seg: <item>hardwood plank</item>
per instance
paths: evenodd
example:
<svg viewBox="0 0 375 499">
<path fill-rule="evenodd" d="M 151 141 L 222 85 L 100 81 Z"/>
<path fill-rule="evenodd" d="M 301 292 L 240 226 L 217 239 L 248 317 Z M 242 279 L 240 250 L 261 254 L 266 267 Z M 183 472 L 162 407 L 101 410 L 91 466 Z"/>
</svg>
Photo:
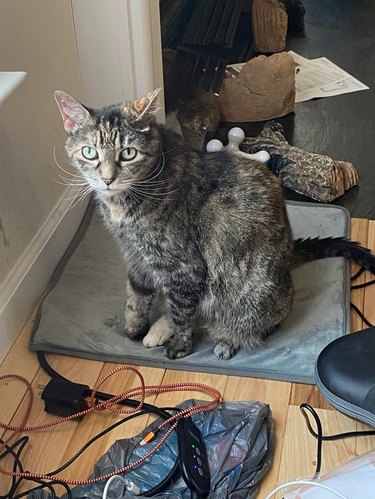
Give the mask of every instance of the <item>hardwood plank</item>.
<svg viewBox="0 0 375 499">
<path fill-rule="evenodd" d="M 358 436 L 356 439 L 356 443 L 355 454 L 357 455 L 361 455 L 375 449 L 375 436 Z M 367 425 L 357 422 L 357 431 L 366 431 L 373 430 L 375 429 Z"/>
<path fill-rule="evenodd" d="M 0 366 L 0 375 L 3 375 L 15 373 L 24 377 L 31 382 L 34 378 L 39 368 L 39 364 L 36 355 L 28 350 L 28 346 L 30 330 L 32 326 L 36 312 L 35 310 L 30 316 L 15 342 L 12 348 Z M 0 400 L 7 402 L 0 404 L 0 420 L 6 422 L 11 420 L 23 398 L 26 392 L 26 387 L 21 382 L 8 380 L 0 382 Z M 2 435 L 2 430 L 0 430 L 0 435 Z"/>
<path fill-rule="evenodd" d="M 318 389 L 315 385 L 309 385 L 297 383 L 293 383 L 291 391 L 290 405 L 294 405 L 299 406 L 303 403 L 307 403 L 316 408 L 329 409 L 333 409 L 320 393 Z"/>
<path fill-rule="evenodd" d="M 352 219 L 352 227 L 351 240 L 356 241 L 366 247 L 368 244 L 368 237 L 369 221 L 364 219 Z M 365 293 L 364 289 L 359 289 L 351 291 L 351 302 L 361 310 L 363 310 Z M 351 331 L 359 331 L 363 329 L 364 325 L 361 319 L 356 312 L 352 308 L 351 313 Z M 360 266 L 352 262 L 351 265 L 351 275 L 353 275 L 359 270 Z M 355 282 L 356 285 L 365 282 L 366 276 L 364 272 Z"/>
<path fill-rule="evenodd" d="M 294 406 L 290 406 L 288 411 L 287 424 L 278 480 L 279 484 L 298 478 L 311 478 L 315 472 L 316 460 L 316 440 L 308 431 L 305 421 L 298 407 Z M 355 453 L 356 440 L 355 437 L 350 439 L 328 442 L 323 442 L 322 459 L 322 471 L 327 470 L 354 457 Z M 333 410 L 318 409 L 317 411 L 321 420 L 324 434 L 334 434 L 349 431 L 355 431 L 356 427 L 355 421 Z"/>
<path fill-rule="evenodd" d="M 262 483 L 258 497 L 265 497 L 276 485 L 280 459 L 285 432 L 288 407 L 291 389 L 291 383 L 269 380 L 238 377 L 228 377 L 227 383 L 224 393 L 224 400 L 257 400 L 269 404 L 271 409 L 275 427 L 275 439 L 276 447 L 272 466 Z"/>
<path fill-rule="evenodd" d="M 225 375 L 212 374 L 208 373 L 193 372 L 172 370 L 168 369 L 165 373 L 163 380 L 163 384 L 184 383 L 201 383 L 213 387 L 218 390 L 223 394 L 224 392 L 228 377 Z M 159 393 L 156 398 L 156 405 L 161 406 L 175 406 L 187 399 L 210 400 L 209 396 L 203 393 L 191 390 L 193 391 Z"/>
<path fill-rule="evenodd" d="M 363 311 L 365 316 L 369 322 L 375 325 L 375 283 L 374 285 L 366 287 L 364 291 L 364 304 Z M 368 238 L 368 247 L 375 253 L 375 221 L 369 221 Z M 375 278 L 375 276 L 369 272 L 366 272 L 366 282 L 371 280 Z"/>
</svg>

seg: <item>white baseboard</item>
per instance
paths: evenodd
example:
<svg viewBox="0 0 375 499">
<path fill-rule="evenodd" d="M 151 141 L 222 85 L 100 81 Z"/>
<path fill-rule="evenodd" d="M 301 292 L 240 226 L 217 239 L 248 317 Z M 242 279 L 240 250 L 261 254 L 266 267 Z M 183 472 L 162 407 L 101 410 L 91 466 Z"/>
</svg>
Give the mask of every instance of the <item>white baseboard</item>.
<svg viewBox="0 0 375 499">
<path fill-rule="evenodd" d="M 77 230 L 87 206 L 88 200 L 79 203 L 73 209 L 72 193 L 71 189 L 67 189 L 59 200 L 42 226 L 31 241 L 2 284 L 0 288 L 0 362 L 4 359 L 37 302 L 46 288 L 54 270 Z"/>
</svg>

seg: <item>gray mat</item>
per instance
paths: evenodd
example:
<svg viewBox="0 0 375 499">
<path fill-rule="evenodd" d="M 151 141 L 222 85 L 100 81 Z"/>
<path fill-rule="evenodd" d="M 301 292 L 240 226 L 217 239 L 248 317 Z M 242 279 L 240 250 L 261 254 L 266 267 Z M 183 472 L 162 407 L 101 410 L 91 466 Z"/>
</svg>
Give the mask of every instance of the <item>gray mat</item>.
<svg viewBox="0 0 375 499">
<path fill-rule="evenodd" d="M 42 304 L 30 342 L 30 349 L 34 351 L 41 350 L 98 360 L 192 371 L 199 371 L 309 383 L 314 383 L 314 364 L 321 350 L 334 339 L 349 332 L 349 265 L 342 257 L 308 263 L 292 271 L 296 294 L 292 312 L 277 331 L 268 338 L 262 347 L 252 353 L 241 351 L 229 361 L 218 360 L 208 338 L 199 333 L 195 336 L 194 353 L 182 359 L 170 360 L 163 355 L 163 346 L 152 349 L 144 348 L 141 341 L 131 341 L 123 335 L 123 314 L 125 299 L 125 268 L 115 244 L 95 210 L 93 214 L 87 214 L 76 237 L 56 271 L 51 283 L 50 290 Z M 350 219 L 347 211 L 338 206 L 288 202 L 288 212 L 295 237 L 336 236 L 349 236 Z"/>
</svg>

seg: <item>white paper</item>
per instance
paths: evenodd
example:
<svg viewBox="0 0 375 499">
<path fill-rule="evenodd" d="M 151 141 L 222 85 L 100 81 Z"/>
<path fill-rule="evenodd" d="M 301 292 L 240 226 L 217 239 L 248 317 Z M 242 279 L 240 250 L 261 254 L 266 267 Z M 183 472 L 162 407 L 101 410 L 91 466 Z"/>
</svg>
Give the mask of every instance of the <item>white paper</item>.
<svg viewBox="0 0 375 499">
<path fill-rule="evenodd" d="M 296 96 L 295 103 L 302 102 L 315 98 L 319 98 L 333 96 L 363 90 L 370 89 L 368 87 L 333 63 L 325 57 L 309 60 L 292 51 L 288 51 L 295 61 L 296 67 Z"/>
<path fill-rule="evenodd" d="M 292 56 L 296 65 L 300 65 L 301 64 L 309 61 L 308 59 L 298 54 L 291 50 L 288 53 Z"/>
<path fill-rule="evenodd" d="M 327 97 L 369 89 L 369 87 L 365 85 L 355 78 L 324 57 L 310 60 L 292 51 L 287 52 L 293 57 L 296 69 L 295 81 L 296 89 L 296 93 L 295 102 L 298 103 L 317 98 Z M 239 74 L 243 67 L 244 63 L 240 63 L 227 66 L 227 68 L 233 77 Z"/>
</svg>

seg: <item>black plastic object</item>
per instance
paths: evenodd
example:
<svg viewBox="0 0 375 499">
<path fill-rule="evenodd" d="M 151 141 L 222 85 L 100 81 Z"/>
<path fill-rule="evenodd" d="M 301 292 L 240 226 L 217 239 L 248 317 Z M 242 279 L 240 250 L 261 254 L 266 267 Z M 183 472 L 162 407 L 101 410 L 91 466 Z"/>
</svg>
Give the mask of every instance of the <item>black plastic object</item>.
<svg viewBox="0 0 375 499">
<path fill-rule="evenodd" d="M 180 419 L 177 426 L 177 436 L 180 466 L 182 475 L 185 482 L 192 491 L 198 492 L 201 496 L 206 497 L 210 490 L 210 476 L 206 448 L 204 440 L 201 433 L 190 417 Z"/>
<path fill-rule="evenodd" d="M 329 344 L 321 353 L 316 364 L 316 384 L 322 394 L 333 407 L 353 418 L 369 425 L 375 427 L 375 327 L 368 329 L 339 338 Z"/>
<path fill-rule="evenodd" d="M 45 405 L 45 411 L 63 417 L 69 416 L 86 409 L 84 399 L 90 391 L 88 386 L 60 379 L 51 379 L 43 391 L 41 397 L 44 401 Z"/>
<path fill-rule="evenodd" d="M 160 0 L 161 20 L 162 48 L 177 49 L 177 55 L 173 70 L 175 80 L 183 86 L 185 91 L 199 88 L 200 84 L 208 91 L 219 92 L 227 64 L 247 61 L 252 55 L 252 44 L 251 13 L 243 10 L 243 0 Z"/>
</svg>

